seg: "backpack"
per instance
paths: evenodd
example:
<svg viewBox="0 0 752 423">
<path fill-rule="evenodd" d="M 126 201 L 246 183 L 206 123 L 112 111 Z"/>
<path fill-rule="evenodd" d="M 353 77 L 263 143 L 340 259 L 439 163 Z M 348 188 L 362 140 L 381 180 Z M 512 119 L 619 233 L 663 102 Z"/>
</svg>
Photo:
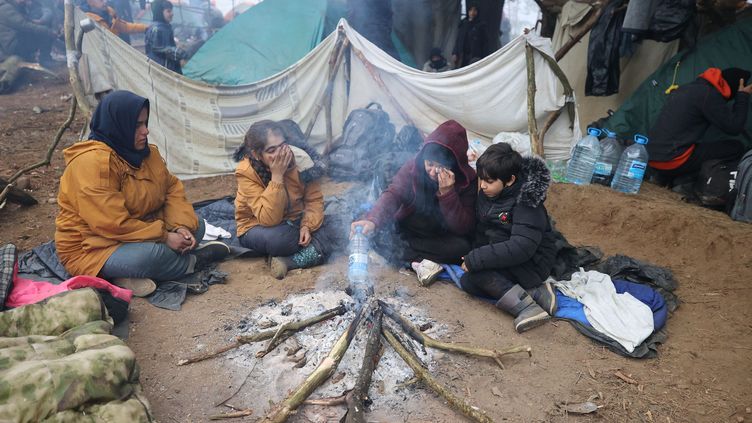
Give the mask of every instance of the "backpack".
<svg viewBox="0 0 752 423">
<path fill-rule="evenodd" d="M 749 150 L 743 157 L 739 163 L 737 169 L 737 174 L 734 192 L 736 196 L 729 214 L 733 220 L 752 223 L 752 150 Z"/>
<path fill-rule="evenodd" d="M 716 159 L 703 162 L 695 186 L 695 192 L 702 206 L 717 209 L 723 210 L 730 201 L 737 174 L 737 166 L 739 162 L 736 160 L 725 160 Z"/>
<path fill-rule="evenodd" d="M 329 173 L 332 178 L 343 180 L 357 180 L 366 181 L 372 177 L 373 169 L 373 159 L 376 155 L 385 151 L 391 151 L 395 133 L 395 127 L 390 121 L 389 116 L 378 103 L 372 102 L 366 108 L 353 110 L 345 121 L 343 133 L 340 143 L 330 155 L 330 164 Z"/>
</svg>

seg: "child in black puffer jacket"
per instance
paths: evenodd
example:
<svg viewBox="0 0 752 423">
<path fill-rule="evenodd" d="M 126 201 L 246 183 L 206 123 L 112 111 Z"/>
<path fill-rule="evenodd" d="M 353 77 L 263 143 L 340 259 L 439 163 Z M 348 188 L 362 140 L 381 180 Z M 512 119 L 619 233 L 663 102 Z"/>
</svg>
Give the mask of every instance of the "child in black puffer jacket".
<svg viewBox="0 0 752 423">
<path fill-rule="evenodd" d="M 544 203 L 550 182 L 550 174 L 544 162 L 538 157 L 523 157 L 505 143 L 491 145 L 476 162 L 480 188 L 476 205 L 477 222 L 474 247 L 464 258 L 463 268 L 467 271 L 461 279 L 461 286 L 467 293 L 496 299 L 496 306 L 515 317 L 514 323 L 516 331 L 521 332 L 545 323 L 556 310 L 556 298 L 553 286 L 545 281 L 549 276 L 554 263 L 556 254 L 552 229 Z"/>
</svg>

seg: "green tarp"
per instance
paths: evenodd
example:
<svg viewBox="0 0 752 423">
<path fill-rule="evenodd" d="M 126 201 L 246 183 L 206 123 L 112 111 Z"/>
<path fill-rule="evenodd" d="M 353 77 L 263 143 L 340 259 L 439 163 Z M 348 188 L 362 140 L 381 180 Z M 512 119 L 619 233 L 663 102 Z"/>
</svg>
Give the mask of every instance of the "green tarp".
<svg viewBox="0 0 752 423">
<path fill-rule="evenodd" d="M 722 68 L 735 67 L 752 70 L 752 18 L 747 18 L 700 39 L 695 49 L 680 52 L 645 80 L 635 92 L 620 108 L 615 114 L 603 122 L 603 126 L 617 132 L 620 137 L 631 139 L 635 133 L 647 134 L 663 106 L 667 97 L 665 91 L 671 85 L 676 68 L 676 84 L 681 85 L 692 81 L 708 68 L 713 67 Z M 751 147 L 750 142 L 741 136 L 731 137 L 711 127 L 705 135 L 706 140 L 736 138 L 741 140 Z M 746 128 L 748 133 L 752 134 L 752 119 L 748 117 Z"/>
<path fill-rule="evenodd" d="M 246 85 L 260 81 L 284 70 L 305 56 L 335 29 L 340 18 L 345 17 L 346 9 L 344 0 L 266 0 L 249 9 L 224 27 L 205 43 L 183 68 L 184 75 L 192 79 L 200 80 L 213 85 Z M 392 39 L 404 64 L 415 67 L 412 58 L 393 31 Z"/>
</svg>

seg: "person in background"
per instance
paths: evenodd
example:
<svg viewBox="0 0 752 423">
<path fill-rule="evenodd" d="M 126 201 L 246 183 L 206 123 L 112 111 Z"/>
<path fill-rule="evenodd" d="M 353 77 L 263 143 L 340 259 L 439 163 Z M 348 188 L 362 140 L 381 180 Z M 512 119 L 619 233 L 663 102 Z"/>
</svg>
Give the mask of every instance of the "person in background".
<svg viewBox="0 0 752 423">
<path fill-rule="evenodd" d="M 125 20 L 121 19 L 113 8 L 106 6 L 105 0 L 86 0 L 81 6 L 82 10 L 92 19 L 98 24 L 102 26 L 114 34 L 119 35 L 123 33 L 133 33 L 146 32 L 148 25 L 137 23 L 132 23 Z"/>
<path fill-rule="evenodd" d="M 182 74 L 181 60 L 185 58 L 185 52 L 176 46 L 171 22 L 173 18 L 173 4 L 166 0 L 156 0 L 151 7 L 153 15 L 153 24 L 148 28 L 145 38 L 145 50 L 146 54 L 151 60 L 176 73 Z"/>
<path fill-rule="evenodd" d="M 479 16 L 478 5 L 470 3 L 467 6 L 467 16 L 461 21 L 455 45 L 452 54 L 452 61 L 455 69 L 463 67 L 482 59 L 488 55 L 487 49 L 487 37 L 485 25 Z"/>
<path fill-rule="evenodd" d="M 441 49 L 436 47 L 431 50 L 429 60 L 425 62 L 422 70 L 425 72 L 442 72 L 447 71 L 452 69 L 451 66 L 443 55 Z"/>
<path fill-rule="evenodd" d="M 474 248 L 465 255 L 462 267 L 466 272 L 460 279 L 461 288 L 472 295 L 493 299 L 497 307 L 513 316 L 515 331 L 522 332 L 542 324 L 554 314 L 557 306 L 555 293 L 551 284 L 545 281 L 549 277 L 556 258 L 555 240 L 544 203 L 550 182 L 550 174 L 543 160 L 533 156 L 524 158 L 507 143 L 499 143 L 489 147 L 476 162 L 480 188 L 476 206 L 478 223 L 475 229 Z"/>
<path fill-rule="evenodd" d="M 251 125 L 246 134 L 243 143 L 234 154 L 234 159 L 239 162 L 235 172 L 238 187 L 235 202 L 235 213 L 238 237 L 242 246 L 252 249 L 257 254 L 270 256 L 270 270 L 273 277 L 283 279 L 289 270 L 316 266 L 327 258 L 333 245 L 329 228 L 324 225 L 324 201 L 320 180 L 316 179 L 303 182 L 290 147 L 279 124 L 269 120 L 262 120 Z"/>
<path fill-rule="evenodd" d="M 208 263 L 226 258 L 231 251 L 228 246 L 216 240 L 198 246 L 204 232 L 203 219 L 198 219 L 191 205 L 186 199 L 182 182 L 169 172 L 156 146 L 148 144 L 149 100 L 127 91 L 115 91 L 103 97 L 92 117 L 89 140 L 75 144 L 64 151 L 66 168 L 60 180 L 58 199 L 59 212 L 56 219 L 55 243 L 61 262 L 70 274 L 99 276 L 119 286 L 133 290 L 136 296 L 145 296 L 156 290 L 155 282 L 176 280 L 194 272 Z"/>
<path fill-rule="evenodd" d="M 669 95 L 665 104 L 649 132 L 647 148 L 650 160 L 648 165 L 669 185 L 683 185 L 692 186 L 704 162 L 715 159 L 727 160 L 731 161 L 740 159 L 746 150 L 740 141 L 731 139 L 705 141 L 703 136 L 710 126 L 714 126 L 730 135 L 738 135 L 744 130 L 749 112 L 749 100 L 752 89 L 749 71 L 736 68 L 721 70 L 717 68 L 709 68 L 695 80 L 678 88 Z"/>
<path fill-rule="evenodd" d="M 29 0 L 0 0 L 0 63 L 8 62 L 9 66 L 11 56 L 19 56 L 24 60 L 36 62 L 36 55 L 39 51 L 39 61 L 41 65 L 47 67 L 53 64 L 49 54 L 53 40 L 58 36 L 59 32 L 40 21 L 35 22 L 27 14 L 27 8 L 30 4 Z M 13 70 L 5 70 L 9 74 L 14 73 Z M 44 11 L 40 8 L 39 18 Z M 3 69 L 0 65 L 0 73 Z"/>
<path fill-rule="evenodd" d="M 459 264 L 471 247 L 469 239 L 475 224 L 474 208 L 477 191 L 477 180 L 475 171 L 469 166 L 467 156 L 468 144 L 466 130 L 457 121 L 451 120 L 443 123 L 427 137 L 421 150 L 397 172 L 388 188 L 381 195 L 369 213 L 362 219 L 351 223 L 351 235 L 359 226 L 365 236 L 374 233 L 374 249 L 391 263 L 395 265 L 408 267 L 411 262 L 427 259 L 436 263 L 446 263 Z"/>
</svg>

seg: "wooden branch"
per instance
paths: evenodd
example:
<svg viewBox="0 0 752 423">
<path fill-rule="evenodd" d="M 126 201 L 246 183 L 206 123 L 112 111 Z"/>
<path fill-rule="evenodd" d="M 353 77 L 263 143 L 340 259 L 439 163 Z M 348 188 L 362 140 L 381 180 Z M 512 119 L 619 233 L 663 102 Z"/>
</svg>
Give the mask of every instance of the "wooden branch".
<svg viewBox="0 0 752 423">
<path fill-rule="evenodd" d="M 429 372 L 418 364 L 417 357 L 411 355 L 397 339 L 387 326 L 382 326 L 382 333 L 387 341 L 411 368 L 415 374 L 420 379 L 437 394 L 447 401 L 448 404 L 461 412 L 467 417 L 477 422 L 486 423 L 491 423 L 494 421 L 486 415 L 486 413 L 477 408 L 470 405 L 462 399 L 456 396 L 430 376 Z"/>
<path fill-rule="evenodd" d="M 384 92 L 387 97 L 400 115 L 407 125 L 415 126 L 413 121 L 401 105 L 396 99 L 385 84 L 371 62 L 367 60 L 363 53 L 359 50 L 353 47 L 352 49 L 364 65 L 368 72 L 377 84 Z"/>
<path fill-rule="evenodd" d="M 557 62 L 561 60 L 585 35 L 587 35 L 597 22 L 602 14 L 603 10 L 610 0 L 602 0 L 593 4 L 593 11 L 590 12 L 590 16 L 578 30 L 575 34 L 572 34 L 570 40 L 568 41 L 556 52 L 554 57 Z"/>
<path fill-rule="evenodd" d="M 280 423 L 285 422 L 306 399 L 309 395 L 329 378 L 335 371 L 341 360 L 348 348 L 354 336 L 362 316 L 363 307 L 358 312 L 346 331 L 343 332 L 330 351 L 328 355 L 305 381 L 280 404 L 272 409 L 262 422 L 267 423 Z"/>
<path fill-rule="evenodd" d="M 346 401 L 348 410 L 344 418 L 344 423 L 366 423 L 365 414 L 365 402 L 368 397 L 368 393 L 373 373 L 380 358 L 381 340 L 382 313 L 381 309 L 377 307 L 372 316 L 372 325 L 368 336 L 361 368 L 354 387 L 346 396 Z"/>
<path fill-rule="evenodd" d="M 273 338 L 278 331 L 276 330 L 269 330 L 247 335 L 241 335 L 236 338 L 236 342 L 222 347 L 212 352 L 199 355 L 178 361 L 177 365 L 183 365 L 190 364 L 212 358 L 245 344 L 259 342 L 268 339 Z M 285 333 L 289 334 L 287 337 L 307 327 L 320 322 L 345 313 L 346 310 L 344 304 L 340 306 L 327 310 L 316 316 L 295 322 L 289 323 L 282 326 L 286 326 Z"/>
<path fill-rule="evenodd" d="M 535 67 L 532 46 L 527 42 L 525 47 L 527 70 L 527 103 L 528 125 L 528 129 L 530 137 L 532 153 L 542 157 L 544 156 L 544 149 L 538 135 L 537 123 L 535 113 L 535 95 L 536 91 L 535 74 Z"/>
<path fill-rule="evenodd" d="M 303 402 L 304 405 L 334 406 L 345 405 L 349 392 L 337 397 L 324 398 L 314 399 L 308 399 Z"/>
<path fill-rule="evenodd" d="M 539 134 L 540 142 L 542 144 L 544 143 L 545 135 L 550 128 L 553 124 L 561 115 L 563 111 L 567 106 L 565 106 L 557 110 L 553 114 L 549 115 L 544 124 L 544 125 Z"/>
<path fill-rule="evenodd" d="M 66 51 L 67 65 L 69 73 L 69 79 L 74 95 L 78 102 L 78 105 L 86 117 L 92 116 L 92 109 L 88 102 L 78 71 L 78 61 L 81 55 L 80 44 L 74 39 L 75 27 L 74 23 L 75 15 L 73 0 L 64 0 L 64 30 Z M 83 30 L 81 30 L 80 38 L 83 36 Z"/>
<path fill-rule="evenodd" d="M 245 410 L 240 410 L 232 412 L 224 413 L 219 414 L 210 416 L 208 420 L 218 420 L 234 418 L 238 418 L 253 415 L 253 409 L 243 409 Z"/>
<path fill-rule="evenodd" d="M 526 345 L 511 347 L 501 350 L 492 350 L 481 348 L 463 346 L 439 341 L 423 333 L 413 324 L 402 316 L 392 307 L 383 301 L 379 300 L 380 307 L 384 314 L 392 319 L 401 326 L 408 335 L 424 346 L 427 347 L 465 354 L 474 356 L 491 358 L 503 369 L 504 367 L 501 358 L 505 355 L 509 354 L 526 352 L 530 358 L 531 354 L 531 347 Z"/>
<path fill-rule="evenodd" d="M 59 128 L 52 142 L 48 148 L 45 158 L 41 161 L 25 167 L 19 170 L 8 179 L 7 184 L 0 194 L 0 204 L 3 204 L 6 197 L 9 194 L 13 188 L 13 183 L 22 175 L 40 167 L 47 166 L 50 164 L 55 150 L 59 143 L 65 131 L 69 128 L 75 117 L 77 105 L 75 97 L 71 99 L 71 104 L 69 110 L 69 114 L 67 118 Z"/>
<path fill-rule="evenodd" d="M 552 70 L 561 83 L 564 89 L 564 94 L 566 98 L 565 103 L 570 119 L 570 129 L 573 129 L 575 114 L 574 91 L 566 75 L 554 58 L 544 53 L 539 51 L 541 55 L 549 64 Z"/>
<path fill-rule="evenodd" d="M 345 50 L 349 45 L 349 40 L 345 37 L 343 29 L 339 29 L 338 36 L 338 40 L 335 45 L 335 49 L 329 62 L 329 75 L 327 84 L 323 94 L 317 103 L 310 121 L 304 135 L 306 142 L 309 138 L 316 121 L 321 110 L 327 102 L 327 98 L 331 98 L 335 79 L 343 59 Z M 326 141 L 331 144 L 331 139 Z"/>
</svg>

